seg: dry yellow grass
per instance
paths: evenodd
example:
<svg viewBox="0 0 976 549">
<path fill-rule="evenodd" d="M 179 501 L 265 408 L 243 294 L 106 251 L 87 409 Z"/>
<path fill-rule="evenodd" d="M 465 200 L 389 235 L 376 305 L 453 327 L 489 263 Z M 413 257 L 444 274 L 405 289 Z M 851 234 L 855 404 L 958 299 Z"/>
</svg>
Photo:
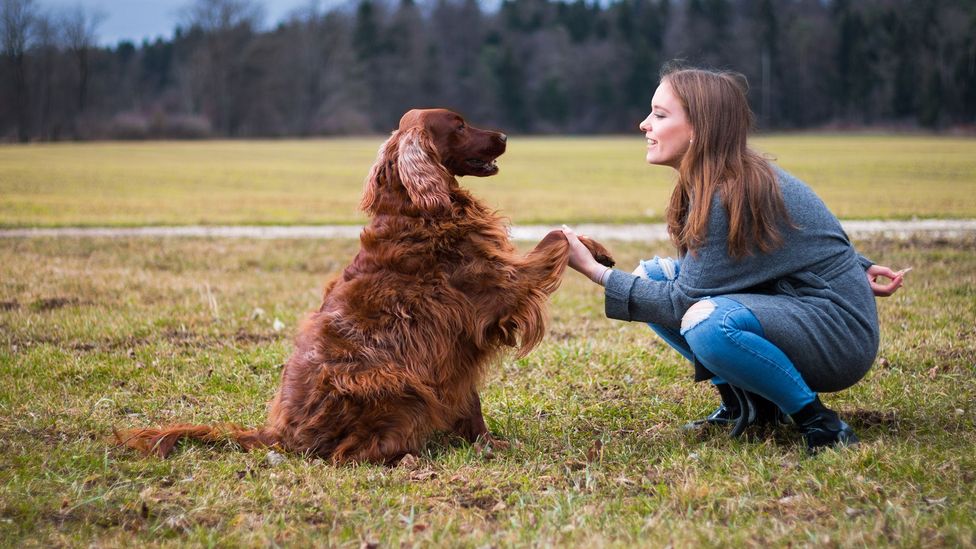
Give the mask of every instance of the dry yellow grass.
<svg viewBox="0 0 976 549">
<path fill-rule="evenodd" d="M 362 183 L 383 137 L 321 140 L 44 144 L 25 146 L 0 146 L 0 226 L 88 226 L 160 224 L 262 224 L 359 223 L 364 220 L 357 210 Z M 756 138 L 753 146 L 776 157 L 781 165 L 809 183 L 841 218 L 976 217 L 976 139 L 905 136 L 785 135 Z M 486 179 L 466 178 L 462 182 L 517 223 L 608 222 L 660 221 L 674 177 L 669 169 L 647 166 L 643 160 L 643 140 L 638 136 L 562 138 L 512 137 L 498 176 Z"/>
</svg>

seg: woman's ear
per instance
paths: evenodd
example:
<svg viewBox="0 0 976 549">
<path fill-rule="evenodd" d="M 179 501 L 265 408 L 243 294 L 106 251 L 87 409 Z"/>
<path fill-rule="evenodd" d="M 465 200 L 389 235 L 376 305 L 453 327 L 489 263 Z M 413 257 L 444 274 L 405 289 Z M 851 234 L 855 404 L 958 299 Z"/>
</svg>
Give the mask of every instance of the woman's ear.
<svg viewBox="0 0 976 549">
<path fill-rule="evenodd" d="M 429 212 L 450 207 L 449 187 L 452 177 L 441 163 L 439 155 L 427 131 L 421 127 L 413 127 L 399 132 L 398 140 L 399 144 L 398 150 L 397 169 L 401 181 L 414 205 Z"/>
<path fill-rule="evenodd" d="M 362 198 L 360 204 L 360 208 L 367 213 L 374 213 L 380 191 L 380 187 L 394 178 L 394 174 L 399 131 L 394 131 L 391 135 L 379 148 L 376 160 L 364 182 Z"/>
</svg>

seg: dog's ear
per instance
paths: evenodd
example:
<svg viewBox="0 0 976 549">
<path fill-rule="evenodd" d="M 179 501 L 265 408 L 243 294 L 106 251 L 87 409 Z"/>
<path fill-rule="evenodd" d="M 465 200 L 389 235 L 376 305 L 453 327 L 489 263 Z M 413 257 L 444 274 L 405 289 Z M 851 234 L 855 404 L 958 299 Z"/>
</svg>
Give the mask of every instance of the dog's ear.
<svg viewBox="0 0 976 549">
<path fill-rule="evenodd" d="M 376 160 L 364 182 L 363 192 L 360 207 L 364 211 L 371 214 L 375 212 L 380 192 L 380 187 L 395 178 L 395 166 L 398 143 L 398 131 L 394 131 L 391 135 L 379 148 Z"/>
<path fill-rule="evenodd" d="M 423 127 L 413 127 L 399 132 L 398 158 L 396 164 L 400 179 L 414 205 L 426 211 L 436 211 L 450 206 L 449 184 L 453 178 L 442 164 L 438 153 L 428 132 Z"/>
</svg>

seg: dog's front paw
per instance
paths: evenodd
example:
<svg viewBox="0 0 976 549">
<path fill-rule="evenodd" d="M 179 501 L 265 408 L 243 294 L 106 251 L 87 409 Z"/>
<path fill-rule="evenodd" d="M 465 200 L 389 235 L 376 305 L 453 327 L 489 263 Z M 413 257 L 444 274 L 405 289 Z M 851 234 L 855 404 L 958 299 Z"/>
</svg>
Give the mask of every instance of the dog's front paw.
<svg viewBox="0 0 976 549">
<path fill-rule="evenodd" d="M 478 440 L 472 445 L 477 453 L 486 459 L 493 459 L 495 451 L 504 451 L 510 449 L 510 443 L 494 436 L 489 433 L 485 433 L 478 436 Z"/>
<path fill-rule="evenodd" d="M 594 254 L 594 258 L 595 258 L 597 262 L 607 267 L 614 267 L 615 261 L 609 254 L 609 252 L 605 253 L 598 253 Z"/>
<path fill-rule="evenodd" d="M 590 238 L 584 236 L 580 236 L 579 239 L 588 249 L 596 261 L 605 266 L 612 267 L 615 265 L 615 261 L 609 251 L 600 243 Z"/>
</svg>

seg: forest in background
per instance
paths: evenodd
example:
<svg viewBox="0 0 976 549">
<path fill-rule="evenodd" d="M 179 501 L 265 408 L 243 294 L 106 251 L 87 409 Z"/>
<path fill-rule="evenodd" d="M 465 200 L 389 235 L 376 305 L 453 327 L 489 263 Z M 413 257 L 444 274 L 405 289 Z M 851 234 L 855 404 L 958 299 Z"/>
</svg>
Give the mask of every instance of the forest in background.
<svg viewBox="0 0 976 549">
<path fill-rule="evenodd" d="M 420 106 L 447 106 L 479 124 L 522 133 L 592 134 L 630 132 L 646 114 L 662 63 L 678 58 L 689 64 L 740 71 L 749 78 L 751 102 L 761 130 L 866 127 L 972 130 L 976 123 L 976 2 L 970 0 L 629 0 L 603 1 L 505 0 L 488 10 L 475 0 L 358 0 L 327 9 L 314 0 L 271 29 L 264 27 L 260 0 L 189 0 L 170 39 L 98 46 L 99 14 L 82 6 L 58 12 L 42 11 L 34 0 L 0 0 L 0 141 L 301 136 L 366 134 L 390 131 L 405 110 Z"/>
</svg>

